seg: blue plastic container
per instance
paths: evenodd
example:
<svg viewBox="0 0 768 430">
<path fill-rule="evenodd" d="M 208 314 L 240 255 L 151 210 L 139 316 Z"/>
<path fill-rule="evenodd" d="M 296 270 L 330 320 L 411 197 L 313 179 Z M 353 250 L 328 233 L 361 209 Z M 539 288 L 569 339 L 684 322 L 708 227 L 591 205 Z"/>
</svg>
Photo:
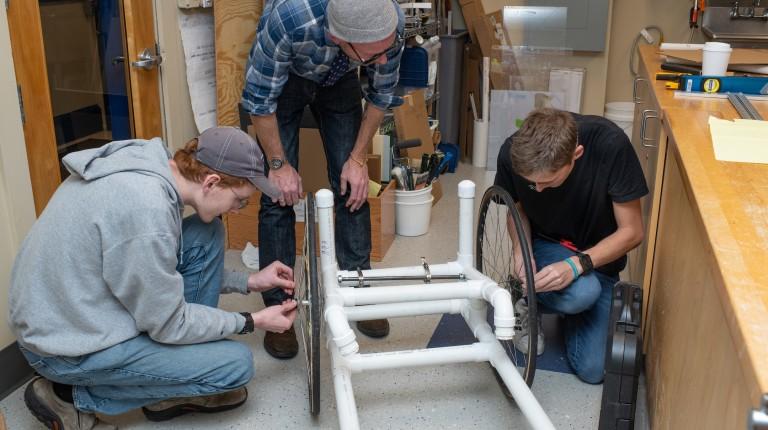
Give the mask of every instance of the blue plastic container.
<svg viewBox="0 0 768 430">
<path fill-rule="evenodd" d="M 428 87 L 428 75 L 429 55 L 426 49 L 418 46 L 416 47 L 408 47 L 404 49 L 400 65 L 399 83 L 401 86 L 423 88 Z"/>
<path fill-rule="evenodd" d="M 404 87 L 427 88 L 434 88 L 438 64 L 438 54 L 440 47 L 440 38 L 434 37 L 419 45 L 406 47 L 402 55 L 399 72 L 399 85 Z"/>
<path fill-rule="evenodd" d="M 446 158 L 448 161 L 448 172 L 454 173 L 457 166 L 459 155 L 459 149 L 458 145 L 451 144 L 447 143 L 439 143 L 437 149 L 446 154 Z"/>
</svg>

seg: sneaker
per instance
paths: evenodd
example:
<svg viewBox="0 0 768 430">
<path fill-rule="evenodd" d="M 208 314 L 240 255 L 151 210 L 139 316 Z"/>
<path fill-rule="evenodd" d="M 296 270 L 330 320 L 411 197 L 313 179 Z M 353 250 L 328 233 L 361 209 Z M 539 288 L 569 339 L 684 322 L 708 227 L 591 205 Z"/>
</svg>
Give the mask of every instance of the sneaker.
<svg viewBox="0 0 768 430">
<path fill-rule="evenodd" d="M 150 405 L 143 407 L 142 410 L 147 419 L 154 422 L 166 421 L 176 417 L 190 413 L 211 413 L 227 411 L 241 406 L 247 399 L 248 395 L 247 388 L 243 387 L 238 389 L 213 395 L 192 397 L 176 398 L 169 399 Z"/>
<path fill-rule="evenodd" d="M 37 377 L 30 382 L 25 389 L 24 400 L 32 414 L 49 429 L 62 430 L 117 430 L 116 426 L 102 422 L 94 414 L 82 412 L 76 409 L 74 405 L 59 398 L 55 393 L 51 382 L 41 377 Z"/>
<path fill-rule="evenodd" d="M 520 330 L 515 332 L 513 340 L 516 349 L 521 352 L 527 355 L 528 351 L 529 324 L 528 313 L 528 305 L 524 297 L 515 302 L 514 308 L 515 316 L 518 322 L 519 322 Z M 540 315 L 537 319 L 538 328 L 537 351 L 537 357 L 543 354 L 545 345 Z"/>
<path fill-rule="evenodd" d="M 295 357 L 298 352 L 298 344 L 295 330 L 292 326 L 290 329 L 282 333 L 267 332 L 264 338 L 263 344 L 266 351 L 268 353 L 273 357 L 280 359 L 289 359 Z"/>
<path fill-rule="evenodd" d="M 357 322 L 357 327 L 359 331 L 369 337 L 376 338 L 381 338 L 385 337 L 389 334 L 390 328 L 389 323 L 387 319 L 376 319 L 378 320 L 360 321 Z"/>
</svg>

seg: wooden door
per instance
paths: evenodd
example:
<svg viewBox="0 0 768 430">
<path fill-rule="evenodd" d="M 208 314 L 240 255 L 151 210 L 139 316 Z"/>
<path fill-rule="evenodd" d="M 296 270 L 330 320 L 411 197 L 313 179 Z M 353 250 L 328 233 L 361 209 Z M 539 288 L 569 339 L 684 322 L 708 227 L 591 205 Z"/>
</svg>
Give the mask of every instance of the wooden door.
<svg viewBox="0 0 768 430">
<path fill-rule="evenodd" d="M 69 0 L 55 1 L 10 0 L 7 7 L 11 43 L 36 214 L 40 214 L 66 173 L 60 164 L 60 158 L 70 151 L 96 146 L 120 138 L 149 138 L 163 135 L 160 102 L 159 67 L 145 64 L 144 68 L 131 66 L 145 47 L 152 57 L 156 51 L 153 5 L 152 0 Z"/>
</svg>

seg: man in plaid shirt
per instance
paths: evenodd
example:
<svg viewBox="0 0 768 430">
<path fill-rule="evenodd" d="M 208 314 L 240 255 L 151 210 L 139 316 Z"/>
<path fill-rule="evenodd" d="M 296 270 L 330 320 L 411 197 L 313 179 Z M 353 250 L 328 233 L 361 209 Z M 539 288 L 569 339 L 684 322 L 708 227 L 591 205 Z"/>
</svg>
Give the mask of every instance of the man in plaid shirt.
<svg viewBox="0 0 768 430">
<path fill-rule="evenodd" d="M 295 261 L 294 206 L 304 192 L 298 171 L 298 135 L 303 112 L 309 107 L 319 126 L 328 165 L 328 175 L 335 197 L 336 251 L 341 270 L 370 269 L 370 211 L 367 203 L 368 177 L 366 162 L 367 146 L 378 129 L 386 111 L 401 104 L 403 99 L 395 95 L 403 46 L 404 15 L 395 0 L 272 0 L 266 2 L 248 62 L 241 107 L 248 113 L 269 163 L 269 180 L 281 193 L 276 199 L 262 195 L 259 217 L 259 263 L 264 268 L 277 259 L 292 267 Z M 276 358 L 291 358 L 298 353 L 295 331 L 281 333 L 268 333 L 264 341 L 265 350 Z M 385 337 L 389 331 L 388 320 L 358 322 L 359 331 L 373 337 Z M 280 304 L 286 297 L 282 290 L 276 289 L 263 293 L 264 305 Z M 362 90 L 357 70 L 361 66 L 367 68 L 368 89 Z M 366 100 L 364 111 L 361 101 Z"/>
</svg>

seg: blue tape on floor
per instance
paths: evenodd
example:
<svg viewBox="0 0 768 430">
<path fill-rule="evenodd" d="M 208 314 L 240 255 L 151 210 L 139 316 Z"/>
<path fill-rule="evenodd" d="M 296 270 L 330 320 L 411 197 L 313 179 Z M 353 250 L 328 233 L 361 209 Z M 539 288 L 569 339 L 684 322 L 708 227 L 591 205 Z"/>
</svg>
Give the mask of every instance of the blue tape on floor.
<svg viewBox="0 0 768 430">
<path fill-rule="evenodd" d="M 545 337 L 545 353 L 537 358 L 536 369 L 573 374 L 565 356 L 565 347 L 561 320 L 556 314 L 544 314 L 542 318 L 542 326 Z M 473 344 L 476 340 L 461 315 L 444 314 L 428 344 L 428 348 Z"/>
</svg>

